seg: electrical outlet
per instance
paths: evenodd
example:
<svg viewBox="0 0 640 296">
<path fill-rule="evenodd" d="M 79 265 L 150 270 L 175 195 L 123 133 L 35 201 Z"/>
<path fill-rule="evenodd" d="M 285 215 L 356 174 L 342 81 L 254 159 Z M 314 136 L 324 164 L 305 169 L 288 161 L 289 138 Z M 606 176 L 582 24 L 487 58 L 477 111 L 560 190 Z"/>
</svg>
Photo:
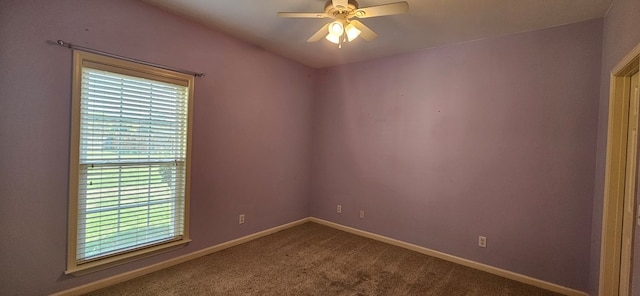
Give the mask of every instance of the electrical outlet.
<svg viewBox="0 0 640 296">
<path fill-rule="evenodd" d="M 244 224 L 245 220 L 245 216 L 244 214 L 240 214 L 239 217 L 239 224 Z"/>
<path fill-rule="evenodd" d="M 337 213 L 341 213 L 342 211 L 342 206 L 341 205 L 337 205 Z"/>
<path fill-rule="evenodd" d="M 484 248 L 488 247 L 487 246 L 487 238 L 484 236 L 479 236 L 478 239 L 478 246 Z"/>
<path fill-rule="evenodd" d="M 360 210 L 359 218 L 362 219 L 363 219 L 365 214 L 364 210 Z"/>
</svg>

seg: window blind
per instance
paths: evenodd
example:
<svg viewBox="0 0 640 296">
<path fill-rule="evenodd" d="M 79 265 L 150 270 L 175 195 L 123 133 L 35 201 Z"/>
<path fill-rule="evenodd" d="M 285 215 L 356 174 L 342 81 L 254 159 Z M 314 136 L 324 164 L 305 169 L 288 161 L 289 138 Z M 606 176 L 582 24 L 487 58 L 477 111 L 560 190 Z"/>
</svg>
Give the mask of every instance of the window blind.
<svg viewBox="0 0 640 296">
<path fill-rule="evenodd" d="M 127 252 L 181 239 L 184 232 L 184 224 L 188 112 L 188 87 L 182 85 L 130 75 L 126 75 L 83 66 L 81 82 L 78 211 L 76 261 L 80 264 Z"/>
</svg>

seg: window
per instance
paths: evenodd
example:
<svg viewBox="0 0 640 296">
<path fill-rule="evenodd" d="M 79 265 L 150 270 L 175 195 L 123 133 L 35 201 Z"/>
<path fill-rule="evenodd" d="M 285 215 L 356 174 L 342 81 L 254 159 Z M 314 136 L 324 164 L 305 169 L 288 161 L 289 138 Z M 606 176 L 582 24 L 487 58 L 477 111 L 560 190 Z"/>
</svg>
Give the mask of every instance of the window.
<svg viewBox="0 0 640 296">
<path fill-rule="evenodd" d="M 189 242 L 188 225 L 191 107 L 193 88 L 193 76 L 85 52 L 74 51 L 74 71 L 72 109 L 72 129 L 70 163 L 69 239 L 67 273 L 77 272 L 117 262 Z"/>
</svg>

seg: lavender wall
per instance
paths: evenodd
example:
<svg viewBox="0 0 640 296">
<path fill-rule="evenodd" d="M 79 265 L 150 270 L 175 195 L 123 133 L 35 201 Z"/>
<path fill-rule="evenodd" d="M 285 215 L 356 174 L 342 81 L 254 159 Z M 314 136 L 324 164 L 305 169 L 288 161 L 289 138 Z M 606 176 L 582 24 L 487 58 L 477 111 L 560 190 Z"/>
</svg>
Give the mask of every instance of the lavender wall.
<svg viewBox="0 0 640 296">
<path fill-rule="evenodd" d="M 624 56 L 640 43 L 640 17 L 640 0 L 614 0 L 610 9 L 604 21 L 601 77 L 600 81 L 601 85 L 600 95 L 597 152 L 596 171 L 594 193 L 592 231 L 592 241 L 590 287 L 589 291 L 593 295 L 597 295 L 598 287 L 599 265 L 601 246 L 602 216 L 604 189 L 604 180 L 606 160 L 607 129 L 608 125 L 609 83 L 610 72 Z"/>
<path fill-rule="evenodd" d="M 597 20 L 537 31 L 443 47 L 421 52 L 321 70 L 314 103 L 314 124 L 311 214 L 317 217 L 397 239 L 583 291 L 588 289 L 592 211 L 600 73 L 602 21 Z M 488 236 L 488 249 L 477 247 L 478 235 Z M 365 210 L 366 219 L 358 219 L 359 210 Z M 342 214 L 336 214 L 336 204 L 342 204 Z"/>
<path fill-rule="evenodd" d="M 161 261 L 308 216 L 310 120 L 313 85 L 310 69 L 180 18 L 139 1 L 120 0 L 98 1 L 50 1 L 2 0 L 0 4 L 0 208 L 0 295 L 40 295 L 62 290 Z M 208 73 L 206 78 L 196 78 L 194 111 L 191 212 L 191 233 L 193 242 L 182 249 L 77 278 L 65 276 L 68 163 L 70 128 L 71 50 L 49 45 L 44 41 L 57 39 L 147 61 Z M 237 222 L 238 213 L 246 213 L 246 223 L 240 226 Z"/>
</svg>

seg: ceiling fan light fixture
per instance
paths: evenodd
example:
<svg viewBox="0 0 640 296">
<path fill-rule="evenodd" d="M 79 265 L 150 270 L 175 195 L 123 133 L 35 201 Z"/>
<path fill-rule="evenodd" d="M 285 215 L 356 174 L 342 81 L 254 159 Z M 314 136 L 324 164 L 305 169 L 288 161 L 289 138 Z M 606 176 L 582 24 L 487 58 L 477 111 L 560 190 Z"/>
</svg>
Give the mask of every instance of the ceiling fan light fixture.
<svg viewBox="0 0 640 296">
<path fill-rule="evenodd" d="M 352 24 L 348 24 L 345 29 L 347 36 L 348 41 L 350 42 L 359 36 L 361 32 L 362 31 L 358 29 Z"/>
<path fill-rule="evenodd" d="M 340 37 L 342 36 L 338 36 L 331 34 L 327 34 L 325 38 L 329 41 L 335 44 L 339 44 L 340 42 Z"/>
<path fill-rule="evenodd" d="M 343 24 L 339 21 L 333 21 L 335 22 L 331 23 L 328 29 L 330 35 L 333 35 L 337 37 L 341 36 L 344 32 L 344 28 Z"/>
</svg>

